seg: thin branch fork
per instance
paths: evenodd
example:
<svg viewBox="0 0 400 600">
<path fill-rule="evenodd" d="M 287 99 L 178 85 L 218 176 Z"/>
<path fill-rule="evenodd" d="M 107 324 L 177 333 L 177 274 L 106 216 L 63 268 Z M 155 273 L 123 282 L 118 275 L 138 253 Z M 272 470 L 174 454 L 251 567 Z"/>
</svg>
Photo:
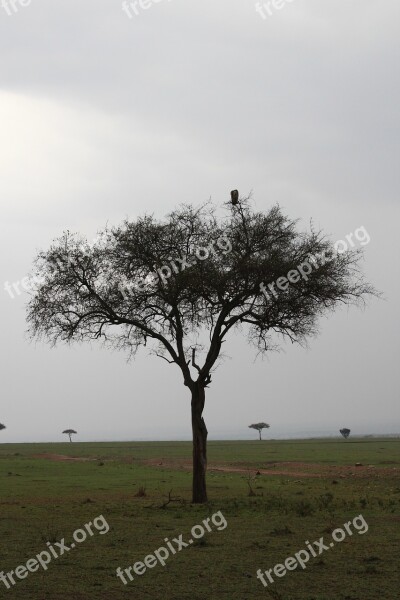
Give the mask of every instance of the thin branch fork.
<svg viewBox="0 0 400 600">
<path fill-rule="evenodd" d="M 175 497 L 172 497 L 172 488 L 168 493 L 168 498 L 160 507 L 161 509 L 165 509 L 171 502 L 179 502 L 183 504 L 184 503 L 184 499 L 179 496 Z"/>
</svg>

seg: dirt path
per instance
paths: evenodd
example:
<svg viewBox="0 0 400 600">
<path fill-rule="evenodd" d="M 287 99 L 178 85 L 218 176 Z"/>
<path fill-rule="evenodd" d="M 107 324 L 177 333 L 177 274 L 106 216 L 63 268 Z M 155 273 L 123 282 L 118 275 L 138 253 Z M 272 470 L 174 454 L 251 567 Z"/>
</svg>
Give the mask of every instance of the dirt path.
<svg viewBox="0 0 400 600">
<path fill-rule="evenodd" d="M 45 454 L 36 454 L 31 456 L 34 458 L 40 458 L 55 461 L 76 461 L 80 462 L 93 461 L 99 460 L 97 458 L 81 457 L 72 457 L 67 455 L 53 454 L 49 454 L 43 453 Z"/>
<path fill-rule="evenodd" d="M 396 467 L 377 467 L 373 465 L 328 465 L 311 463 L 293 462 L 273 462 L 268 464 L 266 468 L 257 469 L 245 465 L 239 466 L 234 466 L 223 464 L 210 463 L 207 470 L 211 472 L 232 473 L 255 476 L 257 474 L 270 476 L 274 475 L 299 478 L 322 478 L 371 477 L 392 477 L 400 474 L 400 468 Z M 185 459 L 178 459 L 174 460 L 166 459 L 149 459 L 140 461 L 142 464 L 154 467 L 161 467 L 177 470 L 192 470 L 192 465 L 191 460 Z"/>
</svg>

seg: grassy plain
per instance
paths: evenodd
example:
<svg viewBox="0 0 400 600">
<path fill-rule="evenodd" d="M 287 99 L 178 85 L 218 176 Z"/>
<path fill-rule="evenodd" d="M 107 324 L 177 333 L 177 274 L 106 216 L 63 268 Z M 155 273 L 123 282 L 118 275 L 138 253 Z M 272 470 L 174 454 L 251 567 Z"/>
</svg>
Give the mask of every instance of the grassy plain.
<svg viewBox="0 0 400 600">
<path fill-rule="evenodd" d="M 32 600 L 121 600 L 132 598 L 199 600 L 218 598 L 224 600 L 272 599 L 279 600 L 396 600 L 399 596 L 400 490 L 400 438 L 356 438 L 347 440 L 241 441 L 209 442 L 208 506 L 195 506 L 190 503 L 191 474 L 190 469 L 191 444 L 184 442 L 156 442 L 28 444 L 0 444 L 0 572 L 13 570 L 46 549 L 47 540 L 53 543 L 62 539 L 69 545 L 74 531 L 101 514 L 106 518 L 111 530 L 105 535 L 96 534 L 50 563 L 47 571 L 40 569 L 8 589 L 0 581 L 0 598 Z M 305 570 L 298 568 L 264 588 L 256 576 L 257 569 L 268 570 L 305 547 L 305 540 L 332 540 L 331 531 L 360 514 L 366 519 L 370 529 L 362 536 L 356 532 L 309 562 Z M 158 565 L 124 586 L 115 573 L 118 566 L 126 568 L 165 545 L 164 537 L 189 539 L 192 527 L 220 509 L 229 524 L 224 530 L 208 532 L 203 538 L 168 559 L 165 567 Z M 165 505 L 169 490 L 176 500 Z"/>
</svg>

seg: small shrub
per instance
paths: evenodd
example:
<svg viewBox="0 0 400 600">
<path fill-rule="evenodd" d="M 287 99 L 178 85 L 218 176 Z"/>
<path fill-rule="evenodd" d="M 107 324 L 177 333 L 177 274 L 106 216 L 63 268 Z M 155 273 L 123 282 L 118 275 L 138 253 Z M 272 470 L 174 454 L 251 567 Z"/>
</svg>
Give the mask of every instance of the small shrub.
<svg viewBox="0 0 400 600">
<path fill-rule="evenodd" d="M 135 497 L 145 497 L 147 496 L 146 492 L 146 488 L 144 486 L 140 486 L 136 494 L 135 493 Z"/>
<path fill-rule="evenodd" d="M 201 537 L 201 538 L 193 540 L 193 546 L 198 547 L 204 547 L 210 545 L 210 544 L 206 536 Z"/>
<path fill-rule="evenodd" d="M 303 500 L 295 504 L 295 511 L 298 516 L 305 517 L 310 516 L 314 514 L 315 510 L 313 506 L 310 502 L 304 501 Z"/>
<path fill-rule="evenodd" d="M 328 492 L 327 493 L 320 495 L 317 499 L 317 503 L 321 511 L 322 510 L 326 509 L 331 508 L 331 507 L 334 497 L 332 493 Z"/>
<path fill-rule="evenodd" d="M 49 542 L 53 544 L 59 541 L 63 538 L 63 534 L 52 525 L 48 525 L 42 532 L 40 536 L 41 541 L 45 543 Z"/>
<path fill-rule="evenodd" d="M 375 562 L 379 562 L 382 560 L 377 556 L 374 555 L 367 557 L 363 559 L 363 562 L 368 562 L 366 563 Z"/>
<path fill-rule="evenodd" d="M 289 535 L 294 534 L 286 524 L 284 527 L 280 528 L 273 528 L 275 529 L 271 530 L 270 535 L 278 536 Z"/>
</svg>

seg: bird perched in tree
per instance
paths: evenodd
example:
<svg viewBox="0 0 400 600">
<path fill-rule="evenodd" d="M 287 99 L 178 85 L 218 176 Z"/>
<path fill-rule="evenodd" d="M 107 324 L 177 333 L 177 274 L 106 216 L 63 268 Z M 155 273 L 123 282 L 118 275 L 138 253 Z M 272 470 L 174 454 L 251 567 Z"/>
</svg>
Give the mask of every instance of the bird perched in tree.
<svg viewBox="0 0 400 600">
<path fill-rule="evenodd" d="M 238 204 L 239 200 L 239 194 L 238 190 L 232 190 L 231 193 L 231 201 L 234 206 Z"/>
</svg>

